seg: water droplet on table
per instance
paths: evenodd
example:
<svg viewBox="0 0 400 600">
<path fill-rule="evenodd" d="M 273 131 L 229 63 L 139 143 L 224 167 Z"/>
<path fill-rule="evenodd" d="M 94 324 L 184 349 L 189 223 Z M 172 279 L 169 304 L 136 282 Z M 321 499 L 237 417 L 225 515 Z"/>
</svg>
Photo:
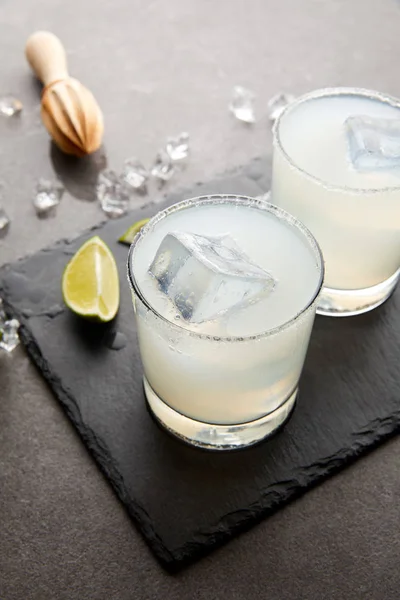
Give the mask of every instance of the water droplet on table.
<svg viewBox="0 0 400 600">
<path fill-rule="evenodd" d="M 47 310 L 45 314 L 50 318 L 54 318 L 63 313 L 65 309 L 64 307 L 58 304 L 54 304 Z"/>
<path fill-rule="evenodd" d="M 122 349 L 126 346 L 127 342 L 127 338 L 126 337 L 123 333 L 119 332 L 113 332 L 108 335 L 106 340 L 106 344 L 110 349 L 115 350 L 117 351 Z"/>
</svg>

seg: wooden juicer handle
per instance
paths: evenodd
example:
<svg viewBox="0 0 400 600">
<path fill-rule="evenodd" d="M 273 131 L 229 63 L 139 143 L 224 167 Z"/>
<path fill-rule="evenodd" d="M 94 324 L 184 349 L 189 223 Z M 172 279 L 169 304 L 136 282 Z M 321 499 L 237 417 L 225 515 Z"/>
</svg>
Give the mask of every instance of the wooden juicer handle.
<svg viewBox="0 0 400 600">
<path fill-rule="evenodd" d="M 77 80 L 69 76 L 67 66 L 66 53 L 60 41 L 54 34 L 44 31 L 40 31 L 33 34 L 28 38 L 25 51 L 27 59 L 33 71 L 44 85 L 41 104 L 41 113 L 43 122 L 54 141 L 63 152 L 80 157 L 95 151 L 100 147 L 104 130 L 102 113 L 92 93 Z"/>
<path fill-rule="evenodd" d="M 56 81 L 67 79 L 69 76 L 67 66 L 66 52 L 60 40 L 54 34 L 44 31 L 38 31 L 30 36 L 27 41 L 25 51 L 27 59 L 33 71 L 45 87 Z"/>
</svg>

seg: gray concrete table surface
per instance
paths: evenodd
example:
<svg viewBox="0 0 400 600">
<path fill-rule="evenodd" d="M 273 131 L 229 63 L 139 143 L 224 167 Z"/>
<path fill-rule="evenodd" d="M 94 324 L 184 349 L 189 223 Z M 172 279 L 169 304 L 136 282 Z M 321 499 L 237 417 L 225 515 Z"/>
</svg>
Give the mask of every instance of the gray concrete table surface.
<svg viewBox="0 0 400 600">
<path fill-rule="evenodd" d="M 66 169 L 68 188 L 55 219 L 37 220 L 31 201 L 36 178 L 60 171 L 60 160 L 51 148 L 39 114 L 39 90 L 24 61 L 23 49 L 26 36 L 35 29 L 50 29 L 60 36 L 68 49 L 70 71 L 93 91 L 105 113 L 105 152 L 109 165 L 119 169 L 127 156 L 137 156 L 149 165 L 167 136 L 187 129 L 192 137 L 192 157 L 188 169 L 169 184 L 169 189 L 207 178 L 272 149 L 266 102 L 280 89 L 297 94 L 323 86 L 348 85 L 367 87 L 400 96 L 400 4 L 394 0 L 68 0 L 2 0 L 0 7 L 0 93 L 13 92 L 25 103 L 20 120 L 0 120 L 0 179 L 3 183 L 3 204 L 13 221 L 9 235 L 0 241 L 0 264 L 17 259 L 63 237 L 73 236 L 104 218 L 96 202 L 88 201 L 93 189 L 74 185 L 79 173 Z M 396 438 L 248 532 L 177 576 L 167 575 L 159 566 L 22 348 L 9 356 L 0 355 L 0 600 L 32 600 L 231 599 L 307 600 L 398 599 L 400 591 L 400 485 L 399 480 L 400 440 Z M 233 85 L 242 84 L 256 91 L 258 123 L 250 129 L 233 120 L 226 110 Z"/>
</svg>

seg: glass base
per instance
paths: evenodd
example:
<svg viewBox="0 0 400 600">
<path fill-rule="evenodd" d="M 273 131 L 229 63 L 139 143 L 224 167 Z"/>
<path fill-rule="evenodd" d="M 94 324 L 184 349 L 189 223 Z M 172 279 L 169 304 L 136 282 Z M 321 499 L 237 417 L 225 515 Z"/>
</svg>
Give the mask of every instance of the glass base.
<svg viewBox="0 0 400 600">
<path fill-rule="evenodd" d="M 395 288 L 400 276 L 400 268 L 395 274 L 385 281 L 375 286 L 363 289 L 355 290 L 340 290 L 324 287 L 320 296 L 316 312 L 320 315 L 338 317 L 358 315 L 372 310 L 382 304 L 391 294 Z"/>
<path fill-rule="evenodd" d="M 257 443 L 277 430 L 288 418 L 294 406 L 298 389 L 293 392 L 287 400 L 271 413 L 259 419 L 241 424 L 219 425 L 206 423 L 194 420 L 179 413 L 163 402 L 151 387 L 146 378 L 143 377 L 145 393 L 150 409 L 162 426 L 172 434 L 187 443 L 201 448 L 213 450 L 230 450 L 247 447 Z"/>
</svg>

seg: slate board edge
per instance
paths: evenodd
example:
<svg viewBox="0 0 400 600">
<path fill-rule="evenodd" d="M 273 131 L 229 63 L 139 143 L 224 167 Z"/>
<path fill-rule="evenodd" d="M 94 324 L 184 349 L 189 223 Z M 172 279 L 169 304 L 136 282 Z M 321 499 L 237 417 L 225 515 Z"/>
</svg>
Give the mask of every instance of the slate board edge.
<svg viewBox="0 0 400 600">
<path fill-rule="evenodd" d="M 77 430 L 84 444 L 97 463 L 119 499 L 127 509 L 130 516 L 138 525 L 146 540 L 162 563 L 167 565 L 174 560 L 167 549 L 157 535 L 152 526 L 145 510 L 136 502 L 129 502 L 122 476 L 116 468 L 110 456 L 107 446 L 100 437 L 95 434 L 82 420 L 80 411 L 70 394 L 62 385 L 58 378 L 49 368 L 33 338 L 22 322 L 20 329 L 20 338 L 26 350 L 41 374 L 49 385 L 53 393 L 59 401 L 67 416 Z M 17 319 L 22 320 L 22 316 L 5 302 L 6 309 Z"/>
<path fill-rule="evenodd" d="M 197 558 L 209 552 L 213 544 L 203 552 L 200 547 L 194 554 L 193 560 L 186 561 L 184 547 L 171 553 L 154 530 L 145 509 L 136 502 L 129 502 L 123 482 L 123 478 L 115 467 L 111 463 L 106 444 L 102 441 L 98 444 L 99 438 L 83 422 L 79 410 L 71 396 L 63 387 L 58 378 L 49 368 L 33 338 L 24 324 L 25 317 L 10 304 L 4 296 L 4 285 L 1 280 L 11 268 L 26 261 L 33 255 L 44 254 L 82 239 L 82 241 L 90 235 L 103 228 L 110 220 L 104 219 L 72 237 L 61 238 L 32 254 L 25 255 L 10 263 L 6 263 L 0 266 L 0 297 L 3 301 L 7 314 L 16 319 L 20 322 L 19 334 L 24 347 L 58 399 L 69 419 L 74 425 L 88 450 L 100 467 L 114 491 L 125 507 L 132 519 L 136 522 L 146 541 L 162 564 L 169 572 L 177 571 L 186 564 L 194 562 Z M 168 196 L 173 194 L 187 198 L 196 196 L 196 189 L 206 182 L 198 181 L 190 187 L 181 187 L 173 191 L 169 190 L 164 193 L 160 202 L 152 201 L 129 212 L 136 213 L 154 211 L 154 213 L 169 205 Z M 228 175 L 238 174 L 262 161 L 262 157 L 255 156 L 245 165 L 239 165 L 215 176 L 211 181 L 218 181 L 223 179 Z M 231 536 L 225 536 L 219 545 L 225 543 Z M 117 479 L 121 485 L 113 484 Z M 243 175 L 254 181 L 257 179 Z M 122 214 L 121 219 L 127 216 Z M 113 477 L 109 476 L 112 471 Z"/>
<path fill-rule="evenodd" d="M 24 317 L 5 301 L 6 309 L 16 318 L 21 320 L 20 337 L 28 353 L 58 399 L 67 415 L 76 428 L 86 447 L 97 463 L 111 485 L 115 493 L 126 509 L 163 567 L 170 573 L 175 573 L 200 559 L 238 535 L 248 530 L 284 505 L 294 500 L 332 475 L 352 463 L 361 456 L 366 454 L 400 431 L 400 410 L 384 419 L 371 422 L 368 429 L 354 433 L 354 442 L 351 447 L 344 448 L 337 454 L 307 468 L 298 469 L 294 478 L 290 480 L 290 486 L 286 480 L 264 490 L 261 500 L 244 510 L 236 511 L 225 516 L 207 531 L 199 531 L 194 535 L 200 541 L 188 543 L 171 551 L 167 549 L 162 540 L 154 530 L 146 511 L 138 502 L 129 500 L 122 477 L 113 464 L 106 445 L 83 422 L 75 403 L 48 366 L 34 340 L 23 323 Z"/>
<path fill-rule="evenodd" d="M 307 468 L 298 469 L 289 486 L 287 481 L 265 489 L 261 500 L 245 510 L 236 511 L 225 516 L 207 531 L 199 531 L 194 535 L 199 541 L 190 542 L 169 551 L 156 533 L 144 508 L 134 501 L 129 501 L 122 477 L 111 461 L 107 447 L 82 421 L 79 410 L 70 396 L 50 369 L 24 323 L 25 317 L 9 304 L 5 296 L 4 303 L 7 311 L 21 322 L 20 337 L 27 351 L 55 394 L 69 418 L 75 426 L 85 445 L 113 487 L 114 491 L 125 507 L 162 565 L 170 572 L 176 572 L 221 546 L 240 533 L 248 530 L 257 523 L 274 512 L 281 506 L 293 500 L 379 445 L 400 430 L 400 410 L 383 420 L 371 422 L 368 429 L 354 433 L 354 442 L 350 447 L 344 448 L 337 454 Z M 91 233 L 103 227 L 107 220 L 103 220 L 97 224 L 73 237 L 60 240 L 35 254 L 45 253 L 59 247 L 87 237 Z M 161 210 L 168 202 L 168 196 L 164 196 L 163 200 L 137 209 L 133 212 Z M 260 161 L 260 157 L 256 157 L 245 167 L 237 167 L 222 174 L 213 180 L 217 181 L 227 175 L 237 173 Z M 173 195 L 194 196 L 196 187 L 200 186 L 205 182 L 197 182 L 193 187 L 174 191 Z M 0 269 L 0 276 L 6 274 L 9 268 L 29 258 L 25 256 L 10 264 L 3 265 Z M 254 181 L 258 178 L 244 175 Z M 3 288 L 0 280 L 0 296 Z M 282 486 L 287 486 L 287 490 L 282 490 Z M 110 472 L 114 476 L 110 480 Z"/>
</svg>

